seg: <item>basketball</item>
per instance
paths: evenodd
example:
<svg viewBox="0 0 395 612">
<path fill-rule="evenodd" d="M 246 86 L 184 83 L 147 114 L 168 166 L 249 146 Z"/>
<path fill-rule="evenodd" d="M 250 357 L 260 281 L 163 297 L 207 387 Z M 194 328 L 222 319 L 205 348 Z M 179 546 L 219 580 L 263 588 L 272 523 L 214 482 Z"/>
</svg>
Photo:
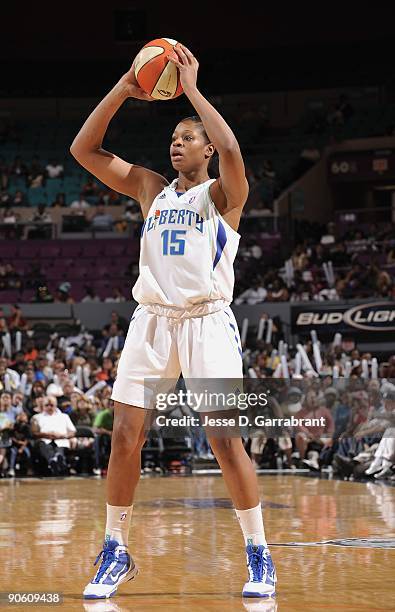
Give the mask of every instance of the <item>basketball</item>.
<svg viewBox="0 0 395 612">
<path fill-rule="evenodd" d="M 179 96 L 183 91 L 180 81 L 180 76 L 178 68 L 168 60 L 168 54 L 172 52 L 177 43 L 175 39 L 168 38 L 153 39 L 145 45 L 138 54 L 135 61 L 135 75 L 139 85 L 143 90 L 153 98 L 157 100 L 168 100 Z"/>
</svg>

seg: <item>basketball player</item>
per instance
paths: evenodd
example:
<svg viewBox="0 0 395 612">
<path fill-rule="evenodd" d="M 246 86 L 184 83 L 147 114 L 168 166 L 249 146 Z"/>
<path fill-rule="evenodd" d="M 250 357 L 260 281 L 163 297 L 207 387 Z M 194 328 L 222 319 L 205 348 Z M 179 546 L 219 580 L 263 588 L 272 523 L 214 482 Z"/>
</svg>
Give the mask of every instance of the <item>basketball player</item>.
<svg viewBox="0 0 395 612">
<path fill-rule="evenodd" d="M 84 590 L 84 597 L 91 599 L 112 597 L 120 584 L 133 578 L 138 571 L 127 549 L 135 489 L 140 475 L 140 455 L 145 439 L 144 430 L 147 402 L 144 386 L 144 378 L 169 379 L 178 378 L 181 370 L 185 379 L 242 378 L 241 344 L 237 324 L 229 305 L 232 299 L 234 279 L 233 267 L 240 236 L 237 232 L 240 216 L 248 194 L 244 165 L 238 143 L 230 127 L 197 88 L 198 61 L 185 46 L 179 45 L 171 61 L 179 68 L 182 88 L 199 116 L 180 120 L 171 137 L 170 152 L 172 166 L 179 176 L 169 185 L 164 177 L 148 169 L 128 163 L 102 148 L 102 142 L 111 119 L 128 97 L 151 100 L 137 85 L 133 65 L 90 115 L 69 149 L 78 162 L 109 187 L 139 201 L 145 219 L 141 236 L 140 275 L 133 289 L 133 296 L 139 304 L 132 317 L 125 345 L 121 355 L 112 396 L 114 403 L 114 422 L 111 453 L 107 477 L 107 517 L 104 545 L 96 561 L 102 560 L 98 572 Z M 249 580 L 243 587 L 243 595 L 249 597 L 267 597 L 275 594 L 275 570 L 266 542 L 255 471 L 239 437 L 209 437 L 209 442 L 220 466 L 244 536 Z M 209 180 L 208 165 L 216 150 L 219 156 L 220 178 Z"/>
</svg>

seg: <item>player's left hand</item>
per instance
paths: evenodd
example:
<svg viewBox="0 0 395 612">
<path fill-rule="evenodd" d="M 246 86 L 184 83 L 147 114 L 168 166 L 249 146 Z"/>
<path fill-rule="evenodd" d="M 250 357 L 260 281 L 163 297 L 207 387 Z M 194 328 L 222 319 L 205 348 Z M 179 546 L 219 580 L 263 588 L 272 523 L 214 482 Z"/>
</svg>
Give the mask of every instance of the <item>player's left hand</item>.
<svg viewBox="0 0 395 612">
<path fill-rule="evenodd" d="M 177 43 L 173 51 L 167 55 L 168 59 L 175 65 L 176 65 L 180 72 L 180 81 L 183 88 L 186 93 L 191 89 L 196 88 L 197 76 L 199 65 L 197 60 L 189 49 L 180 43 Z"/>
</svg>

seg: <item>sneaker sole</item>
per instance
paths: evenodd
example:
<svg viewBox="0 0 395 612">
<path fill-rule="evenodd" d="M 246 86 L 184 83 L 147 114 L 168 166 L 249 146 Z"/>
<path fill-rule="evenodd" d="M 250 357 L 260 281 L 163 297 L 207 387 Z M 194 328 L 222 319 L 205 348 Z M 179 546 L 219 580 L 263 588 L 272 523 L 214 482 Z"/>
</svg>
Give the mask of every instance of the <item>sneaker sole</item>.
<svg viewBox="0 0 395 612">
<path fill-rule="evenodd" d="M 274 591 L 271 593 L 261 593 L 251 592 L 245 591 L 247 592 L 242 592 L 242 597 L 249 598 L 261 598 L 259 599 L 266 598 L 274 597 L 276 596 L 276 592 Z"/>
<path fill-rule="evenodd" d="M 116 588 L 110 593 L 106 595 L 83 595 L 83 599 L 108 599 L 114 596 L 118 590 L 119 586 L 126 582 L 133 580 L 137 576 L 139 572 L 138 568 L 135 566 L 132 570 L 123 576 L 120 580 Z"/>
</svg>

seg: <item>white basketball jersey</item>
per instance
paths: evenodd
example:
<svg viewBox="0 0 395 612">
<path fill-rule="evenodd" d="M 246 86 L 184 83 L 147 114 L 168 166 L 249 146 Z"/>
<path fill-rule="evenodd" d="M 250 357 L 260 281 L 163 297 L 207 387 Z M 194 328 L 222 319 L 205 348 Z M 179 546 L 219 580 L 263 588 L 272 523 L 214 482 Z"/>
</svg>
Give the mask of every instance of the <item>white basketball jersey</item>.
<svg viewBox="0 0 395 612">
<path fill-rule="evenodd" d="M 231 228 L 218 212 L 210 196 L 209 188 L 214 179 L 209 180 L 178 196 L 175 189 L 177 178 L 170 185 L 165 187 L 153 202 L 142 228 L 140 253 L 139 276 L 133 288 L 132 295 L 139 304 L 157 304 L 187 309 L 193 305 L 218 300 L 232 301 L 234 284 L 234 274 L 233 265 L 241 235 Z"/>
</svg>

